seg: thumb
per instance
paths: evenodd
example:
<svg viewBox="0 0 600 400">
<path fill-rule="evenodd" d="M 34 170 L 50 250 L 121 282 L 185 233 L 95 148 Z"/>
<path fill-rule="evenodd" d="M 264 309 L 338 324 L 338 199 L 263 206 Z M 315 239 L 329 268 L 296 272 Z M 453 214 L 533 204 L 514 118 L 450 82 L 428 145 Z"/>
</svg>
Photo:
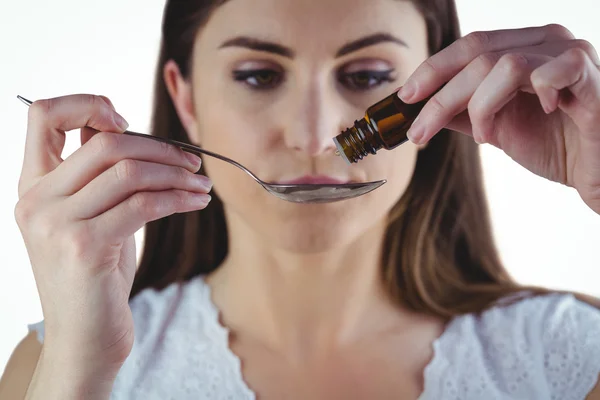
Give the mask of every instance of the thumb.
<svg viewBox="0 0 600 400">
<path fill-rule="evenodd" d="M 86 126 L 86 127 L 81 128 L 80 137 L 81 145 L 83 145 L 89 141 L 94 135 L 100 132 L 100 130 L 94 129 Z M 99 97 L 106 103 L 111 107 L 113 111 L 117 111 L 116 110 L 113 104 L 110 99 L 104 96 L 100 95 Z"/>
</svg>

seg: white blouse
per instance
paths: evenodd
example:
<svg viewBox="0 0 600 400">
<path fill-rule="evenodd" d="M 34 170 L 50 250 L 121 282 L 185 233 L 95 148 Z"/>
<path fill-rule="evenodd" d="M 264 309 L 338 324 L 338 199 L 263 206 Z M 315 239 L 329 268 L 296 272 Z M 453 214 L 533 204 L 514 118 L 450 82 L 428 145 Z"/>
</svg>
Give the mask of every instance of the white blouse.
<svg viewBox="0 0 600 400">
<path fill-rule="evenodd" d="M 424 390 L 418 400 L 538 400 L 583 400 L 595 385 L 600 374 L 600 311 L 568 295 L 553 294 L 518 301 L 513 304 L 493 307 L 478 316 L 468 314 L 452 319 L 444 332 L 434 343 L 434 356 L 424 372 Z M 228 330 L 219 323 L 218 311 L 212 301 L 210 289 L 201 276 L 182 284 L 173 284 L 160 291 L 145 289 L 130 301 L 135 325 L 135 339 L 132 351 L 118 374 L 110 399 L 177 400 L 187 399 L 234 400 L 255 399 L 255 395 L 243 379 L 240 360 L 228 347 Z M 38 338 L 42 343 L 44 332 L 43 321 L 28 327 L 38 332 Z"/>
</svg>

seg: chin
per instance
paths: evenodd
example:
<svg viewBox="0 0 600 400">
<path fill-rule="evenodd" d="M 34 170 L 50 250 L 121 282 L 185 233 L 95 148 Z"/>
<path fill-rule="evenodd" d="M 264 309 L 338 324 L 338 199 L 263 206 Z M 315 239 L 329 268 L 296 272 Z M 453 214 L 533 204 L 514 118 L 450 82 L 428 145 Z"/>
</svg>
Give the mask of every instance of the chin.
<svg viewBox="0 0 600 400">
<path fill-rule="evenodd" d="M 356 198 L 331 203 L 311 204 L 301 204 L 284 201 L 270 194 L 258 185 L 247 179 L 235 180 L 228 176 L 223 178 L 216 173 L 213 179 L 215 190 L 224 203 L 228 224 L 234 230 L 248 243 L 254 242 L 287 252 L 311 254 L 346 248 L 375 226 L 385 223 L 389 211 L 404 192 L 407 182 L 390 180 L 387 184 L 372 192 Z"/>
<path fill-rule="evenodd" d="M 269 240 L 283 250 L 294 253 L 319 253 L 346 246 L 357 238 L 365 227 L 360 220 L 349 215 L 343 216 L 338 213 L 326 213 L 316 210 L 312 213 L 300 213 L 286 220 L 275 221 L 270 230 L 265 229 L 263 233 Z"/>
<path fill-rule="evenodd" d="M 236 210 L 237 216 L 244 220 L 249 231 L 261 236 L 263 241 L 269 245 L 287 252 L 311 254 L 329 251 L 338 248 L 344 248 L 360 238 L 363 233 L 379 222 L 386 218 L 386 207 L 382 208 L 378 201 L 377 196 L 366 195 L 358 198 L 331 203 L 315 204 L 299 204 L 284 201 L 265 193 L 266 198 L 249 203 L 241 204 L 231 204 Z"/>
</svg>

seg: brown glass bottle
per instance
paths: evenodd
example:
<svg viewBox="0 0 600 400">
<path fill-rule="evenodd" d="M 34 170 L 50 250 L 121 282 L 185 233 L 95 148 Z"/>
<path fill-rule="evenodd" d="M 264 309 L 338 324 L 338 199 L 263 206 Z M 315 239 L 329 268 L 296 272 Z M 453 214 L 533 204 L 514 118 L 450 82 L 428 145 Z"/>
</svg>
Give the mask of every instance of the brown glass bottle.
<svg viewBox="0 0 600 400">
<path fill-rule="evenodd" d="M 425 104 L 429 99 L 413 104 L 404 103 L 395 92 L 367 109 L 365 117 L 355 122 L 354 126 L 349 128 L 338 135 L 333 139 L 337 149 L 337 153 L 348 163 L 355 163 L 370 154 L 374 154 L 381 149 L 392 149 L 408 140 L 406 133 Z"/>
</svg>

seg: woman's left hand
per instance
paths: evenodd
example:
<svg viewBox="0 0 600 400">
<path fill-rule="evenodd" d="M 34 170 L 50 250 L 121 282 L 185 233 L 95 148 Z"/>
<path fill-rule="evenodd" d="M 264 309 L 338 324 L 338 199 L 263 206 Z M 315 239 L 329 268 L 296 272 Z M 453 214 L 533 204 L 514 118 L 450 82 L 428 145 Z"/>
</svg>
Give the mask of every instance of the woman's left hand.
<svg viewBox="0 0 600 400">
<path fill-rule="evenodd" d="M 600 60 L 593 46 L 586 41 L 578 40 L 565 28 L 559 25 L 550 25 L 542 27 L 472 33 L 458 40 L 420 65 L 399 92 L 400 99 L 410 103 L 420 101 L 435 93 L 427 103 L 408 133 L 413 143 L 424 144 L 445 127 L 472 136 L 477 143 L 489 143 L 501 149 L 521 165 L 540 176 L 574 187 L 583 199 L 596 213 L 600 214 Z"/>
</svg>

